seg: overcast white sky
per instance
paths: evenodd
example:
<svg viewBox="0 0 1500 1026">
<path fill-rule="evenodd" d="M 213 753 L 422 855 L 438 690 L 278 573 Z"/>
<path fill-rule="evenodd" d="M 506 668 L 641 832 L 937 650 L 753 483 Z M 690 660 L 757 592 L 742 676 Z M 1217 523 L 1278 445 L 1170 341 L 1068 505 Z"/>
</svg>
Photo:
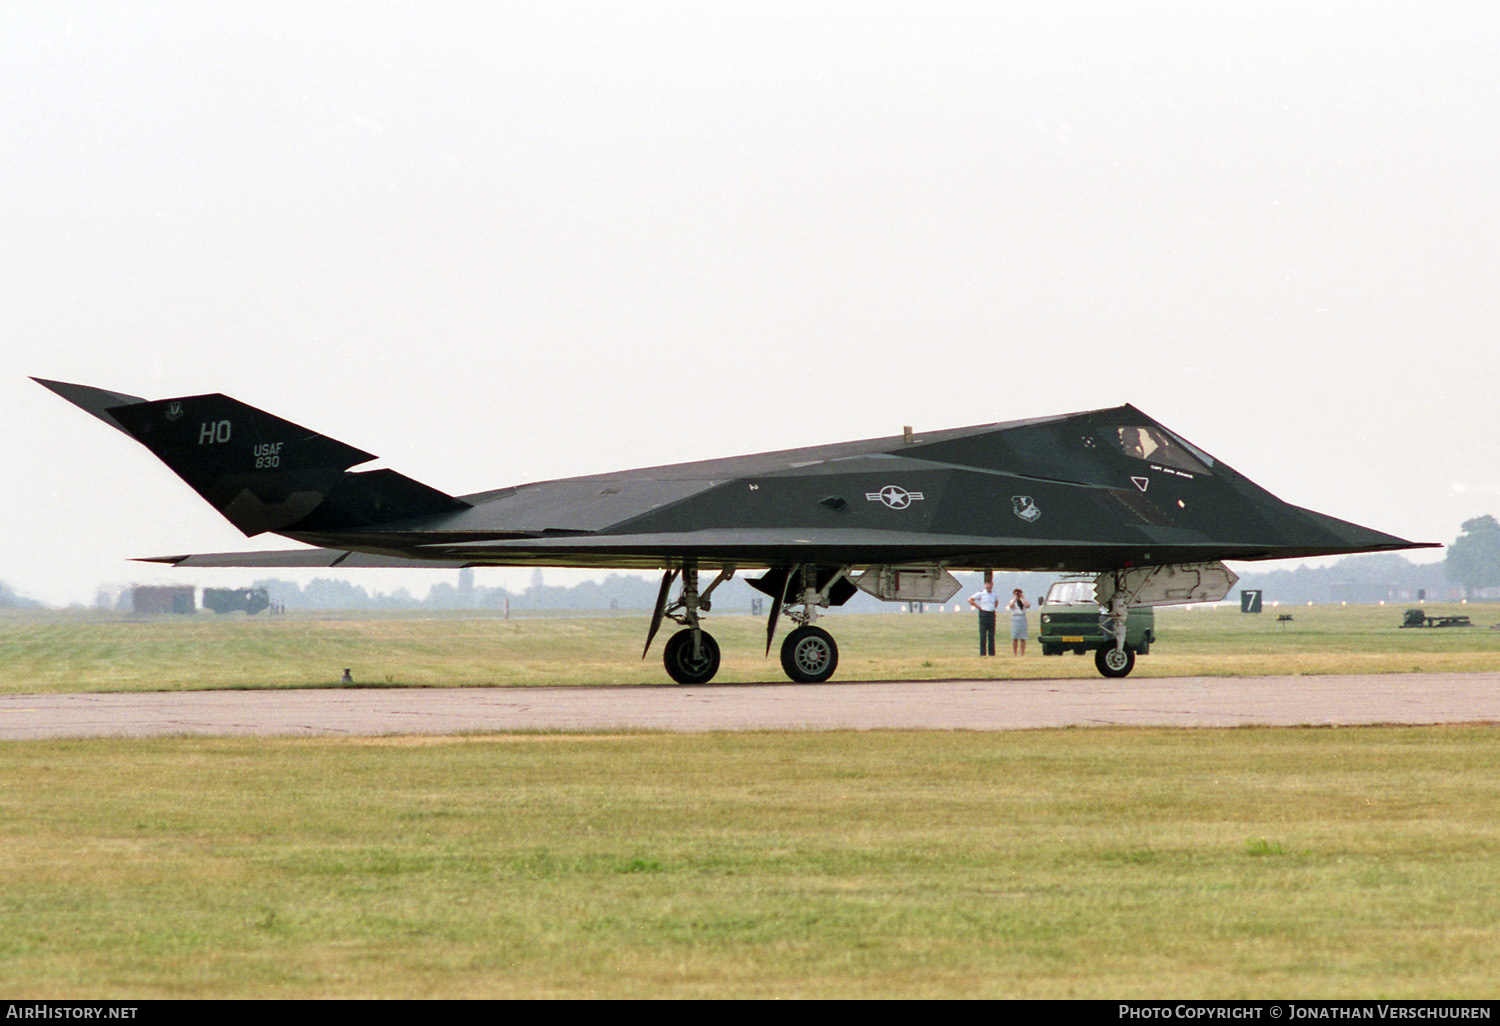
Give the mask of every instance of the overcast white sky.
<svg viewBox="0 0 1500 1026">
<path fill-rule="evenodd" d="M 1500 6 L 1483 2 L 1083 3 L 172 3 L 7 1 L 0 9 L 0 407 L 4 427 L 0 581 L 47 602 L 92 602 L 97 585 L 138 580 L 239 584 L 253 572 L 189 573 L 127 562 L 127 557 L 253 547 L 143 449 L 27 380 L 37 374 L 155 398 L 221 391 L 384 457 L 381 463 L 452 493 L 613 469 L 1132 403 L 1289 501 L 1416 540 L 1451 542 L 1465 518 L 1500 511 L 1496 388 L 1500 383 Z M 381 591 L 453 577 L 348 575 Z"/>
</svg>

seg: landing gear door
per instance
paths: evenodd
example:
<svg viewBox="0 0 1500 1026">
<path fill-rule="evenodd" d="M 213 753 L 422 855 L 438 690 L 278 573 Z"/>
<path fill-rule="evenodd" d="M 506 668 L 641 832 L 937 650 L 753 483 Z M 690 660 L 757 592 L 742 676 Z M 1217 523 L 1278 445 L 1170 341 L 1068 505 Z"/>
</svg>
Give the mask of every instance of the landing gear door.
<svg viewBox="0 0 1500 1026">
<path fill-rule="evenodd" d="M 1095 596 L 1101 606 L 1112 608 L 1112 600 L 1121 599 L 1124 606 L 1153 606 L 1220 601 L 1239 579 L 1223 562 L 1133 568 L 1101 574 L 1095 581 Z"/>
<path fill-rule="evenodd" d="M 855 580 L 856 587 L 876 598 L 888 602 L 921 602 L 944 603 L 961 589 L 961 584 L 951 573 L 938 566 L 901 567 L 876 565 L 870 567 Z"/>
</svg>

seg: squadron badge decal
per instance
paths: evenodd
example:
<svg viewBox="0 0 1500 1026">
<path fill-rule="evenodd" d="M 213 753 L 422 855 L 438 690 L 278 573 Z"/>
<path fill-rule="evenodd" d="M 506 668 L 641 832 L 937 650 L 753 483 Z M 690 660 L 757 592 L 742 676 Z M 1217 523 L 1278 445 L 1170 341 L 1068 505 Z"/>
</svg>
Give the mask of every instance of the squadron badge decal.
<svg viewBox="0 0 1500 1026">
<path fill-rule="evenodd" d="M 1013 511 L 1017 517 L 1028 522 L 1034 522 L 1042 516 L 1042 511 L 1038 508 L 1030 496 L 1018 495 L 1012 497 Z"/>
</svg>

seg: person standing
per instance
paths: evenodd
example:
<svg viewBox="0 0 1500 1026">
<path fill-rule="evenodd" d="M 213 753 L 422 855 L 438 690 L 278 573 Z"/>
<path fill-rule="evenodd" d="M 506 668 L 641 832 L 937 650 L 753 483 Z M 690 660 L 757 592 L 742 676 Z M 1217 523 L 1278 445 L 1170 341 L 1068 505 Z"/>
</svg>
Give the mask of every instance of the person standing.
<svg viewBox="0 0 1500 1026">
<path fill-rule="evenodd" d="M 1006 607 L 1011 616 L 1011 634 L 1013 655 L 1024 656 L 1028 630 L 1026 612 L 1030 605 L 1020 588 L 1016 588 L 1013 593 L 1013 597 Z"/>
<path fill-rule="evenodd" d="M 982 590 L 969 597 L 968 603 L 978 611 L 978 621 L 981 656 L 995 656 L 996 612 L 999 606 L 999 597 L 993 592 L 993 580 L 986 580 Z"/>
</svg>

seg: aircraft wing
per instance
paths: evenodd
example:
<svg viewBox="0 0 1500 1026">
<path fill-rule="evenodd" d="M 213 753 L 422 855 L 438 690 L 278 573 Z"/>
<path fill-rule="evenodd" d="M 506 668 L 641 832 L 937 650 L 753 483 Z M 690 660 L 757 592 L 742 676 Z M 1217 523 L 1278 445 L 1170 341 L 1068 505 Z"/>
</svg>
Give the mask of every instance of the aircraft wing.
<svg viewBox="0 0 1500 1026">
<path fill-rule="evenodd" d="M 135 561 L 167 564 L 180 567 L 225 568 L 282 568 L 413 569 L 460 569 L 475 564 L 462 560 L 432 560 L 372 554 L 332 549 L 297 549 L 174 555 L 139 558 Z"/>
<path fill-rule="evenodd" d="M 792 532 L 743 528 L 616 535 L 608 534 L 460 541 L 419 545 L 408 555 L 327 548 L 149 557 L 144 560 L 188 567 L 445 568 L 527 566 L 625 570 L 653 570 L 692 564 L 703 570 L 737 569 L 746 570 L 807 564 L 868 566 L 940 563 L 951 570 L 1007 569 L 1082 573 L 1101 566 L 1134 564 L 1145 554 L 1156 564 L 1196 563 L 1221 560 L 1246 561 L 1268 558 L 1265 543 L 1254 540 L 1184 539 L 1158 545 L 1143 553 L 1139 542 L 962 535 L 913 536 L 899 531 L 812 528 Z M 1275 557 L 1322 554 L 1320 548 L 1299 552 L 1279 548 Z M 1411 547 L 1395 538 L 1385 549 Z"/>
</svg>

